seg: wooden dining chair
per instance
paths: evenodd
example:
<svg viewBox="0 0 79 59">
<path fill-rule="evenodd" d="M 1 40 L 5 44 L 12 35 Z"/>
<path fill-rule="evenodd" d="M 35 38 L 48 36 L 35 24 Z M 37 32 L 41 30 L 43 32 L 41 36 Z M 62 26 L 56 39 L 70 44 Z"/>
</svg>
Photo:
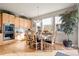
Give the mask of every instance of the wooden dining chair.
<svg viewBox="0 0 79 59">
<path fill-rule="evenodd" d="M 49 50 L 52 51 L 52 36 L 48 36 L 44 41 L 44 50 L 49 51 Z"/>
</svg>

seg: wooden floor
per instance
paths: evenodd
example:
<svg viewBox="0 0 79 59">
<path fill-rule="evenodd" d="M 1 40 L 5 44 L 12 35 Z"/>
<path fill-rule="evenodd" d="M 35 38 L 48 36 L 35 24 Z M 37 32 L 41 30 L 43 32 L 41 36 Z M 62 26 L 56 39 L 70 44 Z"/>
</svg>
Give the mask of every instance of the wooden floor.
<svg viewBox="0 0 79 59">
<path fill-rule="evenodd" d="M 23 53 L 27 52 L 25 53 L 30 52 L 28 53 L 32 52 L 35 52 L 37 50 L 28 48 L 28 46 L 27 46 L 25 41 L 18 41 L 10 44 L 5 45 L 1 45 L 0 48 L 0 55 L 2 55 L 12 53 L 22 53 L 25 52 Z M 53 50 L 74 50 L 74 48 L 65 48 L 63 45 L 59 44 L 54 44 L 53 46 Z"/>
<path fill-rule="evenodd" d="M 13 53 L 22 52 L 34 52 L 36 50 L 30 49 L 29 49 L 25 42 L 26 41 L 17 41 L 17 42 L 5 45 L 1 45 L 0 48 L 0 54 L 2 54 Z"/>
</svg>

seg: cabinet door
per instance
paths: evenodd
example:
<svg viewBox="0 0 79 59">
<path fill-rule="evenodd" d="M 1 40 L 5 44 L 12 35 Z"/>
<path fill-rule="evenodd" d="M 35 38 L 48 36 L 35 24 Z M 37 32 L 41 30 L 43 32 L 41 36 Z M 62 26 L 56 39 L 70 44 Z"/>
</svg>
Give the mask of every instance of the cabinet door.
<svg viewBox="0 0 79 59">
<path fill-rule="evenodd" d="M 9 23 L 9 14 L 6 13 L 2 13 L 3 24 Z"/>
<path fill-rule="evenodd" d="M 1 14 L 0 15 L 0 29 L 2 24 Z"/>
<path fill-rule="evenodd" d="M 32 23 L 29 19 L 27 22 L 27 26 L 30 30 L 32 26 Z"/>
<path fill-rule="evenodd" d="M 25 18 L 23 24 L 24 22 L 24 28 L 26 28 L 26 20 Z"/>
<path fill-rule="evenodd" d="M 2 18 L 0 13 L 0 34 L 2 31 Z"/>
<path fill-rule="evenodd" d="M 27 26 L 27 20 L 25 20 L 25 28 L 28 29 Z"/>
<path fill-rule="evenodd" d="M 23 19 L 22 22 L 22 27 L 25 28 L 25 19 Z"/>
<path fill-rule="evenodd" d="M 9 20 L 11 24 L 15 24 L 15 16 L 13 15 L 9 15 Z"/>
<path fill-rule="evenodd" d="M 25 25 L 24 20 L 23 18 L 20 18 L 20 28 L 24 28 Z"/>
<path fill-rule="evenodd" d="M 15 19 L 15 26 L 16 28 L 20 28 L 20 19 L 21 18 L 17 17 Z"/>
<path fill-rule="evenodd" d="M 27 21 L 29 22 L 29 27 L 31 30 L 32 26 L 32 21 L 31 20 Z"/>
<path fill-rule="evenodd" d="M 26 23 L 25 28 L 30 29 L 31 29 L 32 24 L 30 20 L 26 20 L 25 23 Z"/>
</svg>

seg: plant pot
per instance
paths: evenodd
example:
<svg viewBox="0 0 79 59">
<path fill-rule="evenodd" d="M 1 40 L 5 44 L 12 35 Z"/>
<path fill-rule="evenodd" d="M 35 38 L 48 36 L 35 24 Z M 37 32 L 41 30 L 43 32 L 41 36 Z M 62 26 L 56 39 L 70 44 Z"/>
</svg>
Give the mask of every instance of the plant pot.
<svg viewBox="0 0 79 59">
<path fill-rule="evenodd" d="M 63 43 L 65 47 L 71 47 L 72 45 L 72 41 L 70 40 L 64 40 Z"/>
</svg>

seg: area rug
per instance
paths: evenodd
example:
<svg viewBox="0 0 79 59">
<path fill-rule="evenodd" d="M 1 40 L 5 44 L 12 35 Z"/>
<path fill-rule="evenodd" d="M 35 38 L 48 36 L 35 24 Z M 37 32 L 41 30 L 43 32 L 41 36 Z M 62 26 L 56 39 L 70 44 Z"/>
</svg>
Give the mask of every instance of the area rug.
<svg viewBox="0 0 79 59">
<path fill-rule="evenodd" d="M 59 52 L 57 52 L 55 56 L 69 56 L 69 55 Z"/>
</svg>

